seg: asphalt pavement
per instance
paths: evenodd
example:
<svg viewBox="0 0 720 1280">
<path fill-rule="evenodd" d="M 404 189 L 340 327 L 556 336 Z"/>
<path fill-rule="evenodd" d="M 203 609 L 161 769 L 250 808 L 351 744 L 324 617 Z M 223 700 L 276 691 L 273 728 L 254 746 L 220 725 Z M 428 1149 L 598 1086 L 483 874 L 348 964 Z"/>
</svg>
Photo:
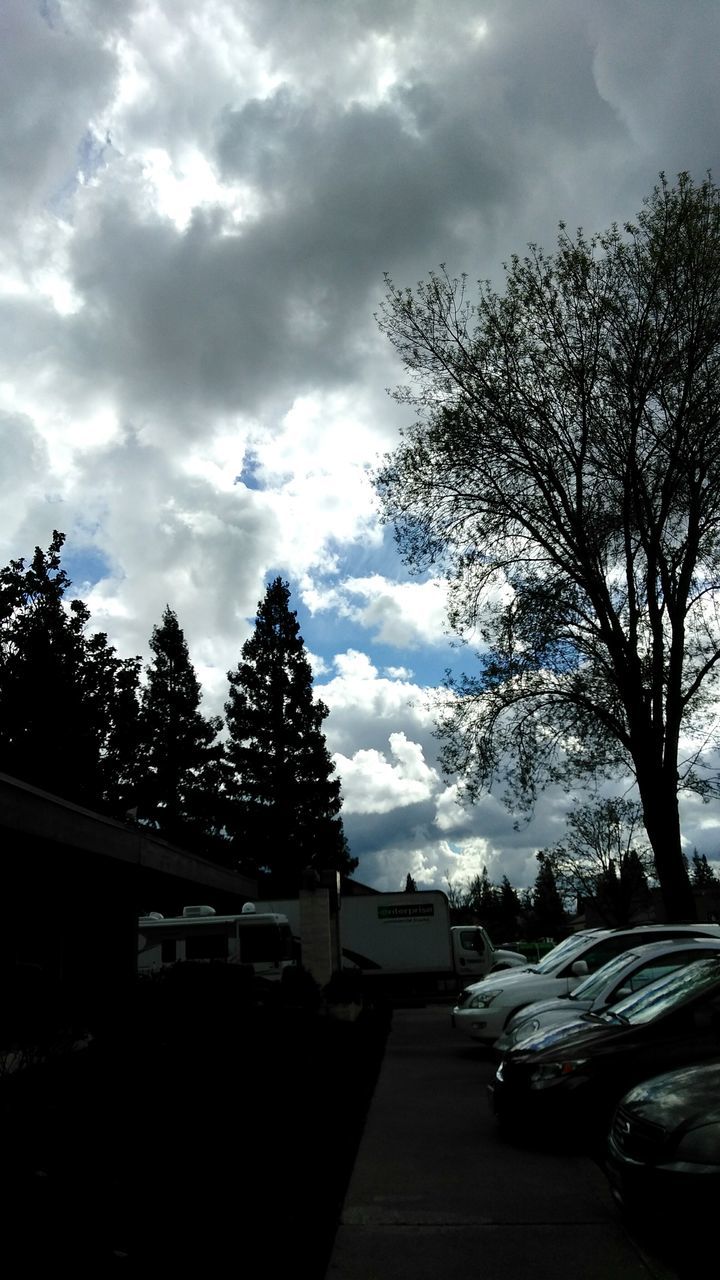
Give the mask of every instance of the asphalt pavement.
<svg viewBox="0 0 720 1280">
<path fill-rule="evenodd" d="M 345 1200 L 326 1280 L 486 1280 L 670 1280 L 676 1274 L 652 1257 L 626 1231 L 599 1166 L 589 1158 L 511 1145 L 500 1137 L 486 1100 L 485 1087 L 495 1069 L 491 1056 L 451 1028 L 448 1006 L 396 1009 L 385 1055 Z"/>
</svg>

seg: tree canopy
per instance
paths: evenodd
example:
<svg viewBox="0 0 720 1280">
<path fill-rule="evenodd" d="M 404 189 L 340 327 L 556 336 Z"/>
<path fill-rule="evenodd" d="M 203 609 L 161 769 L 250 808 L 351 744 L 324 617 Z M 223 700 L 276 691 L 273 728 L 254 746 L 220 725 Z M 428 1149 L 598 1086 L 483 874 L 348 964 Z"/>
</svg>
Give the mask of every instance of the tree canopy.
<svg viewBox="0 0 720 1280">
<path fill-rule="evenodd" d="M 590 237 L 561 228 L 554 256 L 536 246 L 508 263 L 503 293 L 482 282 L 472 303 L 467 282 L 439 271 L 410 291 L 389 285 L 380 321 L 412 379 L 396 396 L 417 408 L 417 418 L 377 476 L 378 488 L 404 554 L 417 568 L 441 564 L 451 579 L 450 623 L 460 635 L 479 634 L 482 646 L 476 671 L 457 681 L 440 722 L 446 768 L 463 776 L 470 797 L 502 777 L 509 803 L 528 808 L 541 785 L 633 771 L 667 913 L 692 919 L 694 907 L 681 847 L 678 789 L 685 785 L 708 795 L 716 779 L 703 771 L 699 747 L 712 744 L 720 651 L 720 449 L 720 192 L 709 176 L 699 184 L 683 173 L 673 187 L 662 178 L 633 224 Z"/>
<path fill-rule="evenodd" d="M 267 873 L 274 893 L 296 893 L 304 869 L 334 869 L 349 873 L 358 863 L 349 854 L 340 816 L 342 791 L 321 729 L 329 709 L 313 696 L 312 674 L 295 612 L 289 609 L 289 585 L 279 577 L 269 584 L 264 598 L 259 603 L 254 632 L 243 646 L 237 670 L 228 673 L 231 693 L 225 707 L 228 732 L 227 757 L 234 771 L 226 824 L 239 849 L 255 859 L 259 867 Z"/>
</svg>

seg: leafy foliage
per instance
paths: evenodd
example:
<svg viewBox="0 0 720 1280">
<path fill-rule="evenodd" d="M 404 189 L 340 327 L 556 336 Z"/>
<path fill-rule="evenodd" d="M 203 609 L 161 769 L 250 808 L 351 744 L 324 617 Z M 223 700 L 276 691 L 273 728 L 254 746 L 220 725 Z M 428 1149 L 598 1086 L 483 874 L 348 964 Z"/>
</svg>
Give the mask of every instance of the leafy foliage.
<svg viewBox="0 0 720 1280">
<path fill-rule="evenodd" d="M 238 850 L 251 854 L 269 877 L 274 892 L 296 893 L 303 870 L 308 867 L 350 872 L 358 863 L 350 857 L 342 828 L 340 784 L 321 729 L 329 709 L 313 697 L 312 675 L 295 613 L 289 609 L 290 586 L 279 577 L 269 584 L 264 599 L 259 603 L 255 629 L 242 648 L 238 669 L 229 673 L 230 695 L 225 707 L 229 737 L 227 753 L 234 772 L 227 824 Z"/>
<path fill-rule="evenodd" d="M 692 918 L 694 906 L 682 857 L 677 792 L 682 784 L 708 796 L 712 785 L 696 748 L 711 732 L 720 656 L 720 453 L 716 447 L 720 410 L 720 192 L 709 177 L 698 186 L 684 173 L 673 188 L 662 178 L 633 225 L 588 238 L 561 228 L 555 256 L 535 246 L 508 264 L 503 295 L 481 282 L 476 303 L 469 302 L 466 279 L 452 280 L 441 270 L 411 291 L 390 287 L 380 321 L 414 381 L 396 396 L 418 408 L 418 419 L 376 477 L 386 514 L 411 565 L 443 564 L 452 582 L 450 623 L 463 636 L 479 630 L 485 646 L 477 673 L 460 679 L 440 715 L 446 768 L 463 776 L 470 797 L 503 777 L 509 804 L 531 806 L 540 785 L 633 770 L 667 911 Z"/>
</svg>

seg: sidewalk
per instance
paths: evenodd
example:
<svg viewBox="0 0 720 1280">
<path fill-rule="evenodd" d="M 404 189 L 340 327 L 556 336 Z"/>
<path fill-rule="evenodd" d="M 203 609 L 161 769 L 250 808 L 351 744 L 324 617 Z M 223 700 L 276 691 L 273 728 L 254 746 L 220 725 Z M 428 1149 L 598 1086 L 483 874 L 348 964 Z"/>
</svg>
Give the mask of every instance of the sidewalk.
<svg viewBox="0 0 720 1280">
<path fill-rule="evenodd" d="M 522 1149 L 501 1141 L 485 1100 L 485 1085 L 495 1068 L 487 1056 L 452 1031 L 447 1006 L 396 1010 L 385 1056 L 346 1198 L 326 1280 L 467 1280 L 476 1274 L 484 1280 L 651 1280 L 670 1280 L 673 1274 L 645 1256 L 625 1232 L 600 1169 L 589 1159 Z"/>
</svg>

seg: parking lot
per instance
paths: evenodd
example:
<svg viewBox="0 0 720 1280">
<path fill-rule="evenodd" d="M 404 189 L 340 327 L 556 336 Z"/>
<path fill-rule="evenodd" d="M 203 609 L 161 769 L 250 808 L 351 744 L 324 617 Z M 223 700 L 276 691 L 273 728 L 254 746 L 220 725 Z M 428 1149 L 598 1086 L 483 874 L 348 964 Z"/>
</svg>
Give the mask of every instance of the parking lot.
<svg viewBox="0 0 720 1280">
<path fill-rule="evenodd" d="M 600 1168 L 591 1159 L 508 1144 L 499 1137 L 485 1098 L 485 1088 L 495 1068 L 491 1056 L 451 1030 L 448 1006 L 432 1005 L 421 1008 L 396 1010 L 387 1048 L 345 1203 L 326 1280 L 438 1280 L 464 1280 L 477 1273 L 485 1280 L 548 1280 L 667 1279 L 678 1274 L 633 1238 L 623 1226 Z"/>
</svg>

